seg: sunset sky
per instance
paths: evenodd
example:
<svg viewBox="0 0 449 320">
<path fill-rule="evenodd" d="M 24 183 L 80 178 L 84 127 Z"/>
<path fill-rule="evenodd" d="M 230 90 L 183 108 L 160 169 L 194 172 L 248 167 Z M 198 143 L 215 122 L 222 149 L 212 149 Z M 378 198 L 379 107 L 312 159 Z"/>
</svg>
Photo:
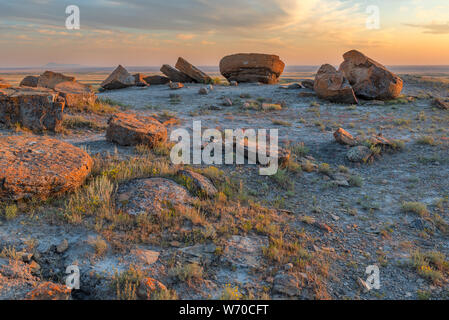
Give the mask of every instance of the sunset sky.
<svg viewBox="0 0 449 320">
<path fill-rule="evenodd" d="M 179 55 L 198 65 L 218 65 L 220 58 L 228 54 L 240 52 L 257 52 L 277 54 L 289 65 L 315 65 L 326 63 L 338 64 L 342 60 L 341 55 L 347 50 L 358 49 L 386 65 L 405 65 L 416 64 L 449 65 L 449 0 L 130 0 L 126 1 L 118 0 L 0 0 L 0 67 L 41 66 L 50 62 L 65 64 L 79 64 L 91 66 L 111 66 L 119 64 L 130 66 L 155 66 L 165 63 L 174 64 Z M 78 5 L 81 13 L 81 30 L 66 30 L 65 25 L 66 16 L 65 9 L 69 5 Z M 369 30 L 365 27 L 369 15 L 366 11 L 369 5 L 377 5 L 380 10 L 380 30 Z"/>
</svg>

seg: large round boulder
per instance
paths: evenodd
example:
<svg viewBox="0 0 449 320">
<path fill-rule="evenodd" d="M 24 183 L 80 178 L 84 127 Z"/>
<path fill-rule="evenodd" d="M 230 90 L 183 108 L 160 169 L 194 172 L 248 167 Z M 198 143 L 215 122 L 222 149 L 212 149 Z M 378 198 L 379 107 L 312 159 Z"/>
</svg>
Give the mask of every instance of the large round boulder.
<svg viewBox="0 0 449 320">
<path fill-rule="evenodd" d="M 133 114 L 119 113 L 111 117 L 108 128 L 106 133 L 106 137 L 108 141 L 114 142 L 120 145 L 127 146 L 142 144 L 148 145 L 150 147 L 167 140 L 167 128 L 157 120 L 151 117 L 141 116 L 137 117 Z"/>
<path fill-rule="evenodd" d="M 356 50 L 352 50 L 343 55 L 344 61 L 340 66 L 339 71 L 341 71 L 348 80 L 352 86 L 356 96 L 366 99 L 377 100 L 388 100 L 397 98 L 400 94 L 403 87 L 403 80 L 388 70 L 381 64 L 369 58 L 362 53 Z"/>
<path fill-rule="evenodd" d="M 280 60 L 279 56 L 275 55 L 248 53 L 241 53 L 224 57 L 220 62 L 220 72 L 228 81 L 247 82 L 261 82 L 267 84 L 274 84 L 278 82 L 280 76 L 283 72 L 285 66 L 284 62 Z"/>
<path fill-rule="evenodd" d="M 90 156 L 84 151 L 70 144 L 54 139 L 44 137 L 32 136 L 4 136 L 0 138 L 0 199 L 7 200 L 14 200 L 35 198 L 44 199 L 51 197 L 60 195 L 66 192 L 73 191 L 82 185 L 92 168 L 93 162 Z"/>
<path fill-rule="evenodd" d="M 161 178 L 150 178 L 146 179 L 136 179 L 120 186 L 117 193 L 117 207 L 124 212 L 133 215 L 145 214 L 154 215 L 160 214 L 164 210 L 170 210 L 177 206 L 188 206 L 194 200 L 189 194 L 187 190 L 182 186 L 169 179 Z"/>
<path fill-rule="evenodd" d="M 317 73 L 314 83 L 314 89 L 318 97 L 332 102 L 339 103 L 357 104 L 357 100 L 355 96 L 352 88 L 348 81 L 343 75 L 342 73 L 337 71 L 334 67 L 328 64 L 326 64 L 321 66 Z"/>
</svg>

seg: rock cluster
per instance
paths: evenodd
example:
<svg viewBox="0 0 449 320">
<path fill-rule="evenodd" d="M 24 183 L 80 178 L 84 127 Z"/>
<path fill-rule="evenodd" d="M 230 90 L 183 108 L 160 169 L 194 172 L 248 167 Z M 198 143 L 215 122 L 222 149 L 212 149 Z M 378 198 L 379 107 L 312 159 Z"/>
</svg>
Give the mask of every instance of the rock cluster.
<svg viewBox="0 0 449 320">
<path fill-rule="evenodd" d="M 321 66 L 315 78 L 314 89 L 320 98 L 339 103 L 357 103 L 357 97 L 369 100 L 389 100 L 397 98 L 400 94 L 403 86 L 403 82 L 398 76 L 387 70 L 384 66 L 356 50 L 351 50 L 343 55 L 344 61 L 340 66 L 338 71 L 333 67 L 327 64 Z"/>
<path fill-rule="evenodd" d="M 42 199 L 63 194 L 63 193 L 73 191 L 81 185 L 92 169 L 93 162 L 90 156 L 82 150 L 70 144 L 54 139 L 44 137 L 30 136 L 6 136 L 0 138 L 0 181 L 2 182 L 0 186 L 0 199 L 5 200 L 13 200 L 37 198 Z"/>
<path fill-rule="evenodd" d="M 220 62 L 220 73 L 229 81 L 235 81 L 239 83 L 244 82 L 259 82 L 267 84 L 274 84 L 278 82 L 281 74 L 283 73 L 285 65 L 278 56 L 274 55 L 249 53 L 247 54 L 239 53 L 241 54 L 235 54 L 224 57 Z"/>
<path fill-rule="evenodd" d="M 50 71 L 46 71 L 39 76 L 27 76 L 21 81 L 20 85 L 24 90 L 28 87 L 35 88 L 44 88 L 53 90 L 59 94 L 64 99 L 66 107 L 75 107 L 84 104 L 88 105 L 94 103 L 97 98 L 90 86 L 80 83 L 73 77 Z"/>
</svg>

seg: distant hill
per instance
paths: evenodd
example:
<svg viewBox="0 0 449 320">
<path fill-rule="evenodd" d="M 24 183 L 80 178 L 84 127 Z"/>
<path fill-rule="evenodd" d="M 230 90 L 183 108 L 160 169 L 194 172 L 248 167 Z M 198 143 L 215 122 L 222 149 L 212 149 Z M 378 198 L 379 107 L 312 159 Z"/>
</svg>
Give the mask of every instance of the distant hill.
<svg viewBox="0 0 449 320">
<path fill-rule="evenodd" d="M 83 68 L 84 66 L 77 64 L 61 64 L 50 62 L 52 63 L 45 64 L 47 65 L 42 66 L 42 68 L 57 69 L 74 69 Z"/>
</svg>

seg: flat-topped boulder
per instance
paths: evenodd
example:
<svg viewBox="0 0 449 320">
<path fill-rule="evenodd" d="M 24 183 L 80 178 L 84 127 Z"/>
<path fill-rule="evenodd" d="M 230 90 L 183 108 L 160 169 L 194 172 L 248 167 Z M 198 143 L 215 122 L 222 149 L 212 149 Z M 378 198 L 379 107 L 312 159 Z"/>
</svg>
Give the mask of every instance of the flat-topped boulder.
<svg viewBox="0 0 449 320">
<path fill-rule="evenodd" d="M 166 84 L 170 82 L 170 79 L 167 77 L 162 76 L 158 75 L 150 75 L 152 76 L 148 76 L 144 77 L 145 82 L 149 84 L 150 85 L 159 85 Z"/>
<path fill-rule="evenodd" d="M 41 87 L 45 88 L 54 89 L 56 85 L 62 82 L 74 82 L 76 77 L 66 76 L 61 73 L 58 73 L 50 71 L 45 71 L 43 74 L 38 77 L 37 87 Z"/>
<path fill-rule="evenodd" d="M 186 83 L 190 83 L 195 82 L 195 80 L 186 74 L 176 69 L 169 65 L 165 64 L 161 67 L 160 71 L 170 79 L 171 81 L 175 82 Z"/>
<path fill-rule="evenodd" d="M 200 83 L 210 83 L 212 80 L 209 76 L 199 69 L 191 64 L 183 58 L 179 57 L 177 62 L 175 66 L 178 70 L 187 75 L 196 81 Z"/>
<path fill-rule="evenodd" d="M 39 86 L 38 85 L 39 76 L 27 76 L 20 82 L 19 86 L 35 87 Z"/>
<path fill-rule="evenodd" d="M 159 143 L 165 142 L 167 139 L 167 128 L 157 120 L 151 117 L 141 116 L 137 117 L 133 114 L 119 113 L 111 117 L 108 128 L 106 133 L 106 137 L 108 141 L 114 142 L 120 145 L 127 146 L 142 144 L 152 147 Z"/>
<path fill-rule="evenodd" d="M 135 85 L 135 79 L 123 66 L 119 65 L 101 84 L 101 87 L 107 90 L 112 90 L 125 88 L 130 87 Z"/>
<path fill-rule="evenodd" d="M 341 71 L 348 80 L 357 96 L 364 99 L 375 100 L 388 100 L 397 98 L 400 94 L 403 87 L 403 80 L 388 70 L 384 66 L 356 50 L 351 50 L 343 55 L 344 61 L 340 66 L 339 71 Z"/>
<path fill-rule="evenodd" d="M 327 100 L 332 102 L 339 103 L 357 104 L 358 102 L 353 90 L 348 80 L 344 77 L 343 73 L 338 71 L 332 66 L 327 64 L 321 66 L 317 73 L 314 83 L 314 90 L 319 98 Z"/>
<path fill-rule="evenodd" d="M 44 137 L 32 136 L 4 136 L 0 138 L 0 181 L 2 182 L 0 186 L 0 199 L 7 200 L 14 200 L 35 198 L 44 199 L 51 197 L 60 195 L 66 192 L 73 191 L 82 185 L 85 179 L 92 169 L 93 162 L 90 156 L 82 150 L 70 144 L 54 139 Z"/>
<path fill-rule="evenodd" d="M 147 179 L 136 179 L 120 186 L 117 193 L 117 208 L 125 213 L 132 215 L 148 214 L 149 215 L 158 215 L 164 210 L 170 210 L 177 206 L 184 207 L 193 202 L 193 198 L 189 194 L 186 188 L 169 179 L 163 178 L 151 178 Z"/>
<path fill-rule="evenodd" d="M 281 74 L 283 73 L 285 65 L 277 55 L 260 54 L 252 53 L 241 53 L 224 57 L 220 62 L 220 72 L 228 81 L 247 82 L 259 82 L 267 84 L 274 84 L 278 82 Z"/>
<path fill-rule="evenodd" d="M 65 104 L 64 100 L 58 93 L 53 90 L 45 88 L 17 87 L 10 87 L 12 88 L 0 89 L 0 122 L 11 125 L 19 124 L 26 128 L 36 131 L 48 130 L 53 131 L 60 131 L 62 124 L 63 112 Z"/>
<path fill-rule="evenodd" d="M 8 83 L 2 78 L 0 78 L 0 88 L 8 88 L 12 86 Z"/>
<path fill-rule="evenodd" d="M 94 103 L 97 98 L 95 94 L 91 88 L 87 85 L 82 84 L 78 82 L 66 81 L 68 82 L 62 82 L 58 84 L 53 89 L 58 92 L 65 100 L 67 107 L 73 107 L 81 105 L 89 105 Z"/>
</svg>

